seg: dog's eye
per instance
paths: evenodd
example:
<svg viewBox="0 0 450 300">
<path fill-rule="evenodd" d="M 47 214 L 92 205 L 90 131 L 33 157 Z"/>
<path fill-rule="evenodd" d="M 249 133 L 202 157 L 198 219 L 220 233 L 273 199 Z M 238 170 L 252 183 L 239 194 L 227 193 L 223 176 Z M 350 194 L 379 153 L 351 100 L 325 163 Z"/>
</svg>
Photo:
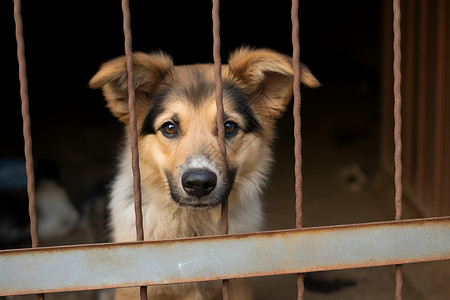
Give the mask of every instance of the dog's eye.
<svg viewBox="0 0 450 300">
<path fill-rule="evenodd" d="M 170 122 L 165 122 L 161 128 L 162 133 L 167 137 L 171 137 L 171 138 L 176 136 L 178 132 L 177 127 L 174 123 Z"/>
<path fill-rule="evenodd" d="M 225 133 L 226 137 L 230 137 L 234 136 L 237 132 L 239 127 L 238 126 L 234 121 L 228 121 L 224 123 L 225 129 Z"/>
</svg>

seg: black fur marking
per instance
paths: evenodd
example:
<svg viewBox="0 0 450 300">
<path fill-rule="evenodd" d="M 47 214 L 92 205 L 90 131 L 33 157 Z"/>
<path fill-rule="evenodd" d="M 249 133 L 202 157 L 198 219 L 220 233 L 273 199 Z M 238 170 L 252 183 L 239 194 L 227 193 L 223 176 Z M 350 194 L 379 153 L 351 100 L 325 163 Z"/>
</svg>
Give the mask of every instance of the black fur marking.
<svg viewBox="0 0 450 300">
<path fill-rule="evenodd" d="M 164 111 L 164 105 L 169 98 L 168 95 L 170 92 L 170 88 L 166 88 L 156 95 L 155 99 L 153 101 L 153 105 L 149 111 L 144 121 L 141 131 L 141 135 L 153 134 L 157 134 L 156 133 L 158 129 L 155 128 L 154 123 L 155 119 Z"/>
<path fill-rule="evenodd" d="M 249 100 L 243 93 L 240 89 L 230 83 L 224 82 L 224 93 L 229 97 L 233 104 L 236 111 L 243 115 L 245 121 L 245 125 L 243 129 L 245 133 L 251 133 L 259 131 L 261 128 L 261 126 L 257 119 L 251 106 Z"/>
</svg>

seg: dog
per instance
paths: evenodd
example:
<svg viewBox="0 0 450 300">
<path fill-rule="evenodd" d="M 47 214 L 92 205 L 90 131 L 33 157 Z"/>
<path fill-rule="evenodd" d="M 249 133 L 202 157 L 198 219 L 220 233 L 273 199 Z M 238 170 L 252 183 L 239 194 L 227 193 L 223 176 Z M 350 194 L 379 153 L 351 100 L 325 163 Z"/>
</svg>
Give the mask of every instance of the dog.
<svg viewBox="0 0 450 300">
<path fill-rule="evenodd" d="M 273 160 L 271 146 L 276 136 L 275 123 L 285 110 L 292 97 L 293 71 L 291 58 L 269 49 L 254 49 L 243 47 L 236 50 L 222 67 L 224 114 L 224 126 L 226 150 L 226 161 L 222 155 L 218 142 L 218 129 L 216 119 L 214 64 L 200 64 L 175 66 L 170 56 L 162 52 L 133 54 L 139 153 L 141 175 L 142 205 L 145 240 L 156 240 L 221 234 L 220 210 L 221 204 L 228 199 L 229 207 L 229 233 L 255 232 L 262 229 L 263 213 L 261 197 Z M 115 242 L 135 241 L 134 199 L 132 186 L 131 155 L 128 145 L 129 139 L 128 133 L 119 159 L 118 172 L 112 184 L 109 207 L 112 236 Z M 90 88 L 101 88 L 109 109 L 124 125 L 128 132 L 127 74 L 125 57 L 120 57 L 104 63 L 90 82 Z M 149 299 L 182 299 L 186 300 L 221 299 L 220 282 L 205 282 L 152 287 L 148 289 Z M 232 299 L 251 299 L 251 290 L 239 280 L 231 280 L 230 291 Z M 320 84 L 307 67 L 301 65 L 301 82 L 308 87 L 316 87 Z M 121 289 L 116 292 L 116 299 L 131 299 L 133 294 L 138 295 L 138 289 Z"/>
</svg>

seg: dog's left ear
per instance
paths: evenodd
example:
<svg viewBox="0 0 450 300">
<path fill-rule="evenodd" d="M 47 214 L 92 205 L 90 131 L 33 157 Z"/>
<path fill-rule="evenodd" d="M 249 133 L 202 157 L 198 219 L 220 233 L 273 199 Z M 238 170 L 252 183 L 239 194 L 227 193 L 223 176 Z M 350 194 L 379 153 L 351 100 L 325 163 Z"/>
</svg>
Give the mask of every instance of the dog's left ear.
<svg viewBox="0 0 450 300">
<path fill-rule="evenodd" d="M 231 75 L 237 79 L 244 91 L 262 114 L 271 118 L 278 118 L 284 111 L 292 96 L 293 72 L 292 63 L 292 59 L 287 56 L 268 49 L 261 49 L 253 50 L 245 47 L 236 51 L 230 56 L 229 65 Z M 301 82 L 308 87 L 317 87 L 321 84 L 312 74 L 306 66 L 301 64 Z"/>
</svg>

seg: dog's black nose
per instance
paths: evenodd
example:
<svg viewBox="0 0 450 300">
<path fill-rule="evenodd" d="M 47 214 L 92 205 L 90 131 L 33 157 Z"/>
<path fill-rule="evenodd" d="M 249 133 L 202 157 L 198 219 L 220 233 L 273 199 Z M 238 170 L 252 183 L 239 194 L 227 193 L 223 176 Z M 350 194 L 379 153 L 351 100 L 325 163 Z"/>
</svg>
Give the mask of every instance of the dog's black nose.
<svg viewBox="0 0 450 300">
<path fill-rule="evenodd" d="M 191 170 L 186 172 L 182 176 L 182 185 L 187 194 L 200 198 L 207 195 L 215 188 L 217 181 L 217 177 L 215 173 L 207 170 Z"/>
</svg>

